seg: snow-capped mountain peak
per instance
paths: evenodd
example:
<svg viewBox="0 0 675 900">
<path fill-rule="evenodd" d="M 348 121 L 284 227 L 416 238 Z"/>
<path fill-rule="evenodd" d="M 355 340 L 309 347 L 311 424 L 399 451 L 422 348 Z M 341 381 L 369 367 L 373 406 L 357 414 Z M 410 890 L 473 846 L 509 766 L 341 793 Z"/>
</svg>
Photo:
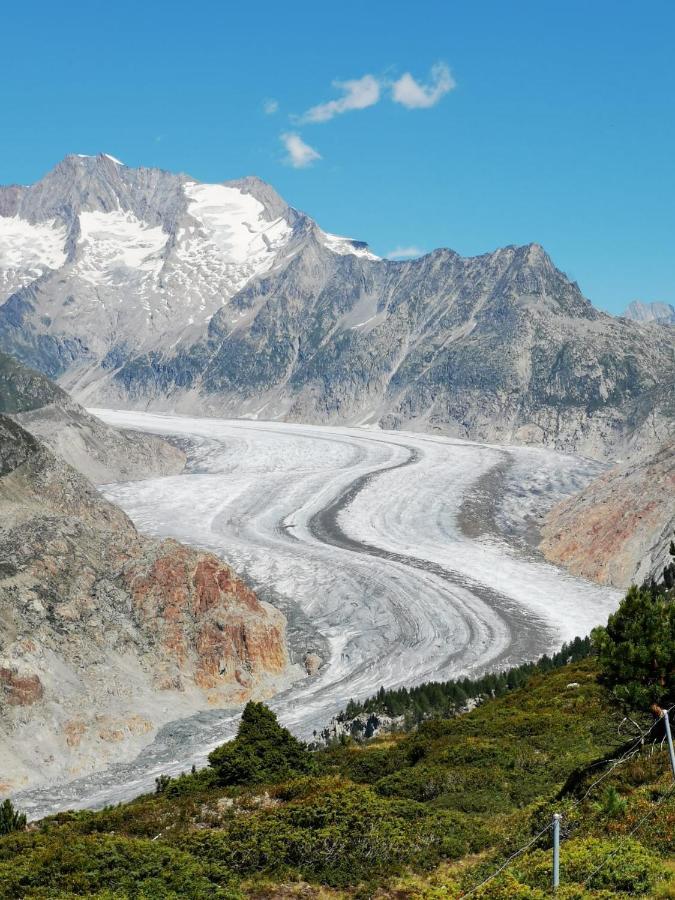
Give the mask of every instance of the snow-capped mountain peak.
<svg viewBox="0 0 675 900">
<path fill-rule="evenodd" d="M 49 322 L 88 332 L 87 344 L 97 354 L 108 353 L 110 337 L 101 341 L 101 335 L 114 329 L 114 342 L 139 349 L 159 348 L 200 337 L 212 317 L 244 286 L 292 256 L 294 247 L 313 231 L 333 254 L 375 258 L 363 243 L 321 232 L 307 217 L 288 206 L 272 187 L 254 176 L 217 184 L 202 183 L 187 176 L 154 169 L 133 169 L 106 152 L 95 156 L 76 154 L 67 157 L 34 186 L 0 188 L 0 302 L 39 279 L 49 278 L 49 288 L 34 286 L 43 300 Z"/>
</svg>

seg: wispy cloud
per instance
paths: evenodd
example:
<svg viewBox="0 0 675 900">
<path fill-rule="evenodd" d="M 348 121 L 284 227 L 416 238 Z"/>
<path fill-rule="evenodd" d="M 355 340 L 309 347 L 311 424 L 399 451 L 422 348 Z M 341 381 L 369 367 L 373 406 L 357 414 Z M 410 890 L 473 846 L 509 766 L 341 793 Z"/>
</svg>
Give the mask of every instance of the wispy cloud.
<svg viewBox="0 0 675 900">
<path fill-rule="evenodd" d="M 381 89 L 378 81 L 373 75 L 367 74 L 358 79 L 343 81 L 334 81 L 333 86 L 343 92 L 341 97 L 315 106 L 307 110 L 298 120 L 305 123 L 318 123 L 328 121 L 336 116 L 349 111 L 365 109 L 376 104 L 380 98 Z"/>
<path fill-rule="evenodd" d="M 281 140 L 287 152 L 286 157 L 284 161 L 289 165 L 295 168 L 304 168 L 309 166 L 314 162 L 321 159 L 321 155 L 313 148 L 302 140 L 299 134 L 295 133 L 285 133 L 281 135 Z"/>
<path fill-rule="evenodd" d="M 368 74 L 356 79 L 333 82 L 333 87 L 342 93 L 338 98 L 313 106 L 300 116 L 290 116 L 290 121 L 297 124 L 313 124 L 327 122 L 349 111 L 362 110 L 375 105 L 385 96 L 408 109 L 430 108 L 437 104 L 456 84 L 446 63 L 438 62 L 431 68 L 429 81 L 425 83 L 417 81 L 409 71 L 395 80 Z M 295 168 L 306 168 L 322 158 L 317 150 L 305 142 L 296 131 L 281 133 L 280 138 L 286 150 L 285 163 Z M 398 247 L 389 254 L 390 259 L 402 259 L 421 255 L 425 252 L 415 247 Z M 263 110 L 268 116 L 279 112 L 279 102 L 273 98 L 267 98 L 263 104 Z"/>
<path fill-rule="evenodd" d="M 456 85 L 448 66 L 444 63 L 436 63 L 431 70 L 431 78 L 428 84 L 419 83 L 408 71 L 392 83 L 392 100 L 410 109 L 429 108 L 435 105 L 446 94 L 453 89 Z"/>
<path fill-rule="evenodd" d="M 408 259 L 423 256 L 426 251 L 416 246 L 398 246 L 386 254 L 386 258 L 392 260 L 397 260 Z"/>
</svg>

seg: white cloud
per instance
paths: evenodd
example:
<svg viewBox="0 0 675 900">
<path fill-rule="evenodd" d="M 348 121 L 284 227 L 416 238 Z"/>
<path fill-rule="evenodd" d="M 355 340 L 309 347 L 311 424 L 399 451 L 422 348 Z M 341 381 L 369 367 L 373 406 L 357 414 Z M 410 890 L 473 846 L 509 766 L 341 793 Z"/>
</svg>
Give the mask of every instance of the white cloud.
<svg viewBox="0 0 675 900">
<path fill-rule="evenodd" d="M 303 141 L 299 134 L 295 133 L 285 133 L 281 135 L 281 140 L 285 147 L 287 152 L 285 162 L 295 168 L 304 168 L 310 165 L 317 160 L 321 159 L 321 155 L 313 148 Z"/>
<path fill-rule="evenodd" d="M 423 256 L 426 251 L 415 246 L 399 246 L 386 254 L 386 258 L 391 260 L 406 259 Z"/>
<path fill-rule="evenodd" d="M 275 99 L 269 98 L 264 101 L 263 106 L 263 110 L 266 115 L 273 115 L 278 111 L 279 107 L 279 102 Z"/>
<path fill-rule="evenodd" d="M 342 82 L 334 81 L 333 86 L 343 91 L 343 96 L 338 99 L 329 101 L 312 107 L 300 117 L 300 122 L 311 123 L 316 123 L 328 121 L 334 117 L 348 111 L 364 109 L 376 104 L 380 98 L 380 84 L 374 76 L 367 74 L 360 78 Z"/>
<path fill-rule="evenodd" d="M 401 77 L 392 83 L 392 100 L 410 109 L 417 108 L 428 108 L 434 106 L 443 96 L 454 88 L 456 84 L 447 65 L 443 63 L 436 63 L 431 70 L 431 80 L 429 84 L 423 84 L 415 80 L 409 72 L 404 73 Z"/>
</svg>

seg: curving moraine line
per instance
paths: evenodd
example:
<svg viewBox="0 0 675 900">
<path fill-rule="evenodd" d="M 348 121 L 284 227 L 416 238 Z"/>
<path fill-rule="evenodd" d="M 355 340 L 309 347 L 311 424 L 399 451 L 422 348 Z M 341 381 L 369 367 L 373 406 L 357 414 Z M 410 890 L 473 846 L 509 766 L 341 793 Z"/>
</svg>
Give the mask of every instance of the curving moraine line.
<svg viewBox="0 0 675 900">
<path fill-rule="evenodd" d="M 415 465 L 420 461 L 422 454 L 417 448 L 407 447 L 409 454 L 408 459 L 387 468 L 358 477 L 349 485 L 328 505 L 313 515 L 309 522 L 309 530 L 316 539 L 322 543 L 351 553 L 364 554 L 398 563 L 407 567 L 431 573 L 451 585 L 466 589 L 488 606 L 506 627 L 511 639 L 510 644 L 489 662 L 490 668 L 498 669 L 501 663 L 507 662 L 516 657 L 535 658 L 549 650 L 551 640 L 548 623 L 515 605 L 511 599 L 487 586 L 451 569 L 425 559 L 391 551 L 349 536 L 339 524 L 340 513 L 352 503 L 359 493 L 387 472 Z M 442 668 L 459 659 L 466 650 L 463 646 L 447 654 Z M 469 644 L 476 638 L 474 622 L 470 617 L 466 617 L 465 622 L 471 637 Z M 503 461 L 497 460 L 492 469 L 503 468 Z"/>
</svg>

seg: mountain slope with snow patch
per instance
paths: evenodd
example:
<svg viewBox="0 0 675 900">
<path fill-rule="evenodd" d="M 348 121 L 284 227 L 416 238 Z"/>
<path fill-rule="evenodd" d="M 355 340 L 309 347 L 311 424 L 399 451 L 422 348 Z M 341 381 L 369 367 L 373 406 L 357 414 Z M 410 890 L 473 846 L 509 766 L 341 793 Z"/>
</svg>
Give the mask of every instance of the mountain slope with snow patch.
<svg viewBox="0 0 675 900">
<path fill-rule="evenodd" d="M 381 425 L 502 442 L 534 443 L 603 458 L 659 445 L 674 432 L 675 350 L 671 328 L 617 318 L 598 312 L 538 245 L 510 246 L 469 259 L 443 249 L 404 262 L 380 259 L 361 241 L 335 236 L 284 202 L 271 186 L 252 176 L 215 185 L 157 169 L 128 167 L 105 154 L 95 157 L 69 156 L 34 185 L 0 188 L 0 306 L 0 348 L 54 378 L 86 404 L 299 421 Z"/>
</svg>

